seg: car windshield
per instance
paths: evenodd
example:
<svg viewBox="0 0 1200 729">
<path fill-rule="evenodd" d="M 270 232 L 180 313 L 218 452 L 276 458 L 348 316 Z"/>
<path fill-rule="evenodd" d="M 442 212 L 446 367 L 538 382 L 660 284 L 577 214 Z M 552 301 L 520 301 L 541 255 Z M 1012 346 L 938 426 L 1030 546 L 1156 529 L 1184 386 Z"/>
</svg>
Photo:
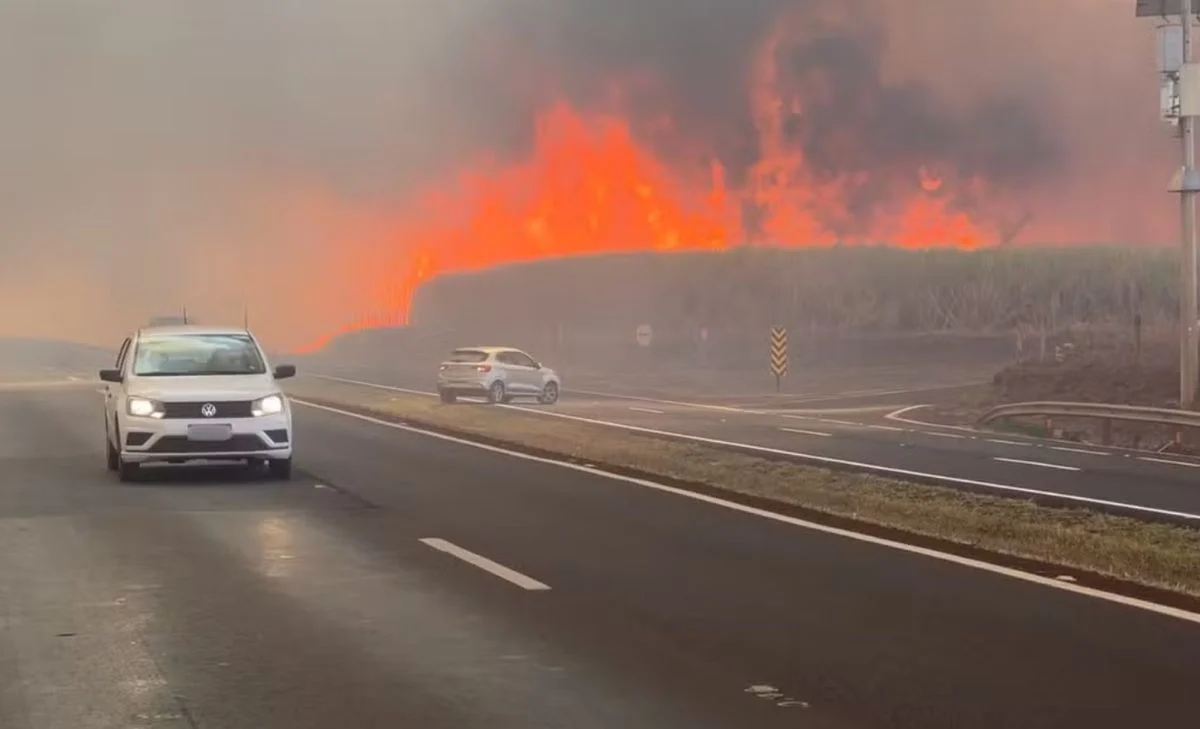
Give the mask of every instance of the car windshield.
<svg viewBox="0 0 1200 729">
<path fill-rule="evenodd" d="M 252 375 L 266 373 L 266 366 L 253 339 L 248 334 L 162 334 L 145 337 L 139 340 L 135 356 L 134 375 L 147 377 L 162 376 Z"/>
<path fill-rule="evenodd" d="M 453 363 L 479 363 L 485 361 L 488 356 L 486 352 L 475 350 L 455 350 L 450 355 L 447 361 Z"/>
</svg>

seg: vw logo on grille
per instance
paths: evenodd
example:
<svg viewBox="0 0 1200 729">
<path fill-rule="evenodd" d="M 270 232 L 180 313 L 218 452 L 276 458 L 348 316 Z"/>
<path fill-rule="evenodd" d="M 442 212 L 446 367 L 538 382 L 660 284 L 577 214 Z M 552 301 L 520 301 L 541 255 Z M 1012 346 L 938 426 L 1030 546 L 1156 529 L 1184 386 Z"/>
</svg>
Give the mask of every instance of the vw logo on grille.
<svg viewBox="0 0 1200 729">
<path fill-rule="evenodd" d="M 207 403 L 201 406 L 200 412 L 205 418 L 210 418 L 215 416 L 217 412 L 217 409 L 215 405 L 211 403 Z"/>
</svg>

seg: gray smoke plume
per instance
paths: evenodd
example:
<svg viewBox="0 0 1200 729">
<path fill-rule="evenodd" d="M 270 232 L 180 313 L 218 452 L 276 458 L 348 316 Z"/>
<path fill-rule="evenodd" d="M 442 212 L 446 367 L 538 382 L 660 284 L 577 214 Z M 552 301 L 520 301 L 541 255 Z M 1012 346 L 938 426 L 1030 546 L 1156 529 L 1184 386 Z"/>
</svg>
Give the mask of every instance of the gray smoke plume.
<svg viewBox="0 0 1200 729">
<path fill-rule="evenodd" d="M 67 337 L 104 344 L 156 313 L 185 306 L 211 320 L 240 321 L 244 311 L 269 335 L 291 343 L 333 328 L 369 303 L 348 281 L 371 265 L 359 259 L 387 244 L 383 229 L 411 192 L 483 151 L 516 158 L 530 145 L 532 114 L 551 99 L 564 96 L 586 107 L 615 79 L 648 78 L 630 108 L 667 109 L 678 131 L 728 162 L 735 183 L 757 154 L 749 101 L 751 69 L 763 39 L 787 14 L 791 27 L 821 27 L 821 32 L 795 35 L 780 48 L 779 69 L 810 98 L 803 125 L 788 130 L 820 173 L 873 172 L 855 199 L 862 207 L 894 193 L 893 171 L 931 158 L 961 174 L 986 176 L 1003 196 L 1029 209 L 1023 240 L 1150 242 L 1168 239 L 1175 230 L 1170 198 L 1162 189 L 1171 170 L 1171 139 L 1157 119 L 1151 24 L 1132 18 L 1131 2 L 1066 0 L 1052 9 L 1030 0 L 532 0 L 280 2 L 276 0 L 2 0 L 0 9 L 0 284 L 0 334 Z"/>
</svg>

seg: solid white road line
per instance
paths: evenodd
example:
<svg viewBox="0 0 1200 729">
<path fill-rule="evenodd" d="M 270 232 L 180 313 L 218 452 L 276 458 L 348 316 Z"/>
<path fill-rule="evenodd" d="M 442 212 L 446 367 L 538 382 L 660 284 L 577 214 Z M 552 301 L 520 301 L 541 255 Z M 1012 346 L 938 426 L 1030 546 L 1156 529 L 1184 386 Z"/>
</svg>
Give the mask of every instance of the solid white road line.
<svg viewBox="0 0 1200 729">
<path fill-rule="evenodd" d="M 885 415 L 887 419 L 911 425 L 944 429 L 948 429 L 977 434 L 985 431 L 964 426 L 949 425 L 927 422 L 904 417 L 905 414 L 919 409 L 931 407 L 926 404 L 905 407 Z M 1046 446 L 1055 450 L 1083 453 L 1093 455 L 1113 455 L 1113 452 L 1104 452 L 1063 447 Z M 1200 468 L 1200 462 L 1194 464 L 1180 461 L 1164 461 L 1172 464 Z M 1114 451 L 1120 451 L 1128 455 L 1140 452 L 1134 449 L 1114 447 Z M 1059 439 L 1042 437 L 1036 439 L 1045 442 L 1072 442 Z"/>
<path fill-rule="evenodd" d="M 1050 450 L 1100 456 L 1109 456 L 1113 454 L 1108 452 L 1091 450 L 1076 448 L 1057 446 L 1047 446 Z"/>
<path fill-rule="evenodd" d="M 832 434 L 823 432 L 814 431 L 783 427 L 778 428 L 782 431 L 804 435 L 827 437 L 831 437 Z"/>
<path fill-rule="evenodd" d="M 535 591 L 550 590 L 549 586 L 543 583 L 443 539 L 437 538 L 421 538 L 421 542 L 432 548 L 446 553 L 505 580 L 526 590 Z"/>
<path fill-rule="evenodd" d="M 962 426 L 941 424 L 915 420 L 910 418 L 904 417 L 905 414 L 916 410 L 931 407 L 927 404 L 919 404 L 901 408 L 885 415 L 886 419 L 922 427 L 929 427 L 954 430 L 974 433 L 979 431 L 973 428 Z"/>
<path fill-rule="evenodd" d="M 985 441 L 990 443 L 1025 447 L 1029 447 L 1033 445 L 1033 443 L 999 439 L 984 439 Z"/>
<path fill-rule="evenodd" d="M 634 406 L 629 406 L 628 409 L 632 411 L 659 415 L 664 414 L 664 411 L 647 408 L 638 407 Z"/>
<path fill-rule="evenodd" d="M 671 494 L 746 514 L 785 524 L 925 557 L 1038 585 L 1166 616 L 1200 625 L 1200 614 L 1177 608 L 1084 586 L 927 548 L 825 525 L 639 478 L 610 473 L 597 468 L 528 454 L 409 426 L 350 411 L 293 398 L 297 404 L 383 427 L 415 434 L 528 461 L 550 465 Z M 1196 515 L 1176 515 L 1200 518 Z"/>
<path fill-rule="evenodd" d="M 920 431 L 921 435 L 936 437 L 955 439 L 965 439 L 966 436 L 954 433 L 947 433 L 928 431 Z"/>
<path fill-rule="evenodd" d="M 303 376 L 331 381 L 357 385 L 390 391 L 423 396 L 437 396 L 437 393 L 406 388 L 370 382 L 325 375 L 315 374 L 308 374 Z"/>
<path fill-rule="evenodd" d="M 1002 462 L 1017 464 L 1034 466 L 1059 470 L 1078 472 L 1083 469 L 1076 467 L 1035 461 L 998 457 L 994 457 L 994 460 Z"/>
<path fill-rule="evenodd" d="M 1167 459 L 1163 459 L 1152 457 L 1139 457 L 1138 460 L 1157 463 L 1196 468 L 1200 468 L 1200 464 L 1196 463 L 1179 461 Z"/>
<path fill-rule="evenodd" d="M 872 429 L 884 431 L 897 432 L 906 432 L 905 428 L 875 424 L 867 424 L 866 427 Z"/>
<path fill-rule="evenodd" d="M 668 399 L 586 390 L 572 389 L 563 390 L 566 392 L 622 400 L 628 400 L 712 410 L 724 412 L 733 412 L 747 414 L 763 414 L 763 411 L 753 410 L 731 406 L 725 406 L 707 403 L 695 403 Z"/>
<path fill-rule="evenodd" d="M 821 402 L 870 396 L 893 395 L 954 389 L 962 386 L 931 385 L 913 388 L 826 393 L 769 393 L 763 395 L 769 397 L 784 397 L 795 403 Z M 756 408 L 687 401 L 587 390 L 571 389 L 563 390 L 565 392 L 619 399 L 634 400 L 661 404 L 748 414 L 771 414 L 770 410 Z M 747 398 L 760 396 L 748 394 Z"/>
</svg>

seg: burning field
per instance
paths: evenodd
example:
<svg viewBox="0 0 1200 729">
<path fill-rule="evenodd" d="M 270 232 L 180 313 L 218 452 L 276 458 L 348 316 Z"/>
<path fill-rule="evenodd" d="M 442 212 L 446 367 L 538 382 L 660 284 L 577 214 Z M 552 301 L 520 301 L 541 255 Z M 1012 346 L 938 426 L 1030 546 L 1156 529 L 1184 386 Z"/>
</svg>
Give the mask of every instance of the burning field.
<svg viewBox="0 0 1200 729">
<path fill-rule="evenodd" d="M 1157 183 L 1170 171 L 1170 139 L 1156 121 L 1152 36 L 1122 3 L 1070 0 L 1059 11 L 1080 21 L 1051 29 L 1033 0 L 969 0 L 746 0 L 740 3 L 652 0 L 513 0 L 502 7 L 463 3 L 430 15 L 444 41 L 417 53 L 396 40 L 420 35 L 408 16 L 367 19 L 368 2 L 347 3 L 332 30 L 290 8 L 239 15 L 237 41 L 222 46 L 238 72 L 210 78 L 213 99 L 233 88 L 253 96 L 209 146 L 233 139 L 240 173 L 190 177 L 192 197 L 170 195 L 161 170 L 145 184 L 176 214 L 131 212 L 144 234 L 161 234 L 149 267 L 189 264 L 169 278 L 156 269 L 152 287 L 123 295 L 120 316 L 181 303 L 211 319 L 239 319 L 248 307 L 258 328 L 282 346 L 312 351 L 344 331 L 409 322 L 416 291 L 435 279 L 518 263 L 610 253 L 723 253 L 742 248 L 798 249 L 877 245 L 907 250 L 967 250 L 1049 243 L 1154 244 L 1174 234 L 1170 200 Z M 7 288 L 17 298 L 64 271 L 36 258 Z M 229 257 L 245 272 L 274 269 L 282 279 L 262 287 L 258 274 L 225 275 Z M 66 279 L 74 290 L 107 286 L 73 268 Z M 206 10 L 213 33 L 233 4 L 219 2 Z M 115 234 L 83 215 L 88 225 L 67 232 L 94 237 Z M 215 178 L 231 199 L 195 194 Z M 1086 61 L 1070 48 L 1100 45 L 1105 56 Z M 28 235 L 65 232 L 31 220 Z M 409 77 L 421 79 L 403 94 L 388 88 Z M 753 285 L 753 276 L 723 283 L 733 290 Z M 271 57 L 238 55 L 270 44 Z M 222 155 L 188 155 L 219 165 Z M 159 153 L 160 165 L 185 158 Z"/>
<path fill-rule="evenodd" d="M 605 81 L 593 97 L 555 100 L 535 113 L 532 140 L 524 155 L 480 162 L 418 192 L 385 229 L 359 278 L 373 294 L 374 305 L 346 329 L 407 323 L 415 290 L 436 277 L 549 258 L 633 251 L 723 251 L 744 246 L 796 248 L 881 244 L 907 249 L 951 248 L 971 250 L 1018 243 L 1111 241 L 1113 232 L 1071 216 L 1069 194 L 1045 198 L 1074 152 L 1033 91 L 1012 84 L 977 100 L 978 89 L 960 88 L 956 99 L 937 92 L 938 80 L 916 75 L 924 64 L 911 33 L 930 3 L 800 2 L 775 11 L 743 59 L 721 73 L 746 79 L 722 100 L 742 112 L 709 114 L 702 104 L 670 105 L 671 90 L 653 76 L 635 75 L 619 82 Z M 1170 228 L 1169 222 L 1146 215 L 1140 226 L 1147 238 Z M 327 336 L 308 344 L 319 348 Z"/>
</svg>

